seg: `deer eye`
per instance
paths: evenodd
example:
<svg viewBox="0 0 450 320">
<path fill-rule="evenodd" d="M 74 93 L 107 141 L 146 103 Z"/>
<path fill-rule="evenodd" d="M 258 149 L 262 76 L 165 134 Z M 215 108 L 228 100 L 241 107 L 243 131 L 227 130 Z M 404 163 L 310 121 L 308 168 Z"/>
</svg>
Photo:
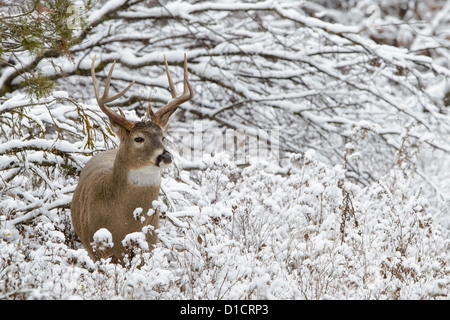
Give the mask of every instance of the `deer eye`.
<svg viewBox="0 0 450 320">
<path fill-rule="evenodd" d="M 144 141 L 144 138 L 140 137 L 136 137 L 135 139 L 134 137 L 134 141 L 138 142 L 139 143 Z"/>
</svg>

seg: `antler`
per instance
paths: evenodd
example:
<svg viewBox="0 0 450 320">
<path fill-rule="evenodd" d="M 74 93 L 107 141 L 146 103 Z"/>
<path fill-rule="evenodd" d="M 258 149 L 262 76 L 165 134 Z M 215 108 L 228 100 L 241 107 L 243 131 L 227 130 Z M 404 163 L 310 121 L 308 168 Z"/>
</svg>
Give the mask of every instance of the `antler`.
<svg viewBox="0 0 450 320">
<path fill-rule="evenodd" d="M 156 123 L 162 128 L 166 127 L 168 121 L 170 117 L 173 113 L 181 104 L 190 100 L 194 97 L 194 93 L 192 88 L 188 81 L 187 60 L 186 52 L 184 55 L 184 83 L 183 94 L 177 97 L 176 91 L 170 73 L 166 57 L 164 55 L 164 59 L 167 76 L 169 83 L 170 89 L 172 96 L 172 100 L 168 102 L 165 106 L 160 109 L 154 114 L 149 103 L 148 110 L 151 117 L 152 122 Z"/>
<path fill-rule="evenodd" d="M 115 60 L 108 74 L 104 91 L 103 96 L 100 97 L 99 93 L 98 86 L 95 74 L 95 60 L 96 56 L 94 55 L 91 66 L 91 74 L 93 81 L 94 88 L 97 102 L 102 111 L 107 115 L 110 121 L 120 125 L 130 131 L 135 125 L 133 122 L 126 119 L 122 111 L 119 108 L 120 115 L 114 112 L 106 106 L 106 103 L 112 102 L 125 94 L 131 87 L 135 82 L 135 80 L 123 90 L 121 92 L 114 95 L 110 97 L 108 96 L 109 92 L 109 88 L 112 74 L 116 61 Z"/>
</svg>

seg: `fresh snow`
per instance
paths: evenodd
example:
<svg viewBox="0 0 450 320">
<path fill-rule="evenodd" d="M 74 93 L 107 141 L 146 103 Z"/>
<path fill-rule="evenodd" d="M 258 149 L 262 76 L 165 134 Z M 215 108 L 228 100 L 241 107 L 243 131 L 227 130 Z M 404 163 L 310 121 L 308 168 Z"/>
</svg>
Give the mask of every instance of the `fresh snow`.
<svg viewBox="0 0 450 320">
<path fill-rule="evenodd" d="M 450 295 L 450 204 L 450 121 L 447 106 L 442 101 L 449 88 L 448 40 L 444 29 L 450 24 L 448 3 L 436 12 L 417 2 L 426 18 L 420 25 L 382 15 L 381 31 L 366 25 L 366 4 L 380 5 L 380 1 L 361 2 L 345 11 L 326 7 L 331 1 L 296 3 L 287 0 L 254 2 L 170 1 L 163 5 L 121 0 L 98 1 L 88 12 L 87 21 L 92 27 L 85 39 L 73 47 L 73 62 L 62 57 L 40 61 L 36 68 L 57 79 L 59 86 L 49 97 L 33 100 L 17 90 L 0 99 L 0 299 L 448 299 Z M 144 227 L 120 240 L 129 253 L 125 266 L 113 264 L 109 259 L 93 262 L 73 231 L 69 207 L 82 168 L 95 153 L 117 147 L 119 142 L 96 103 L 89 74 L 91 59 L 96 53 L 99 85 L 102 89 L 111 61 L 118 60 L 110 91 L 119 90 L 134 78 L 138 81 L 119 103 L 129 119 L 138 120 L 143 116 L 149 97 L 155 110 L 171 99 L 163 64 L 165 54 L 179 95 L 182 89 L 182 65 L 185 51 L 188 58 L 189 78 L 196 96 L 174 114 L 166 139 L 175 163 L 162 171 L 160 196 L 148 213 L 136 207 L 132 215 L 137 221 L 158 213 L 161 218 L 157 243 L 151 252 L 145 237 L 152 227 Z M 113 246 L 111 233 L 105 227 L 97 231 L 92 240 L 97 251 Z M 160 182 L 149 172 L 133 172 L 131 181 Z M 15 69 L 4 64 L 0 81 L 1 87 Z M 24 69 L 35 60 L 25 53 L 16 53 L 22 60 Z M 431 45 L 438 47 L 425 56 L 421 50 Z M 409 38 L 411 46 L 391 46 Z M 61 78 L 53 63 L 66 74 Z"/>
</svg>

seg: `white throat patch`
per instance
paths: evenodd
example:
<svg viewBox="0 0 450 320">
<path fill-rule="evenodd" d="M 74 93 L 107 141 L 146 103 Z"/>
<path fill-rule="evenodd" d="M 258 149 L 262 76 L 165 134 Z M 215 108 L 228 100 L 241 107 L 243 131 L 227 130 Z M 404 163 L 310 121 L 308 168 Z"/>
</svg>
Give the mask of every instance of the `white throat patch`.
<svg viewBox="0 0 450 320">
<path fill-rule="evenodd" d="M 149 166 L 134 170 L 130 170 L 128 174 L 128 182 L 133 185 L 140 186 L 158 186 L 161 181 L 161 172 L 159 167 L 153 166 Z"/>
</svg>

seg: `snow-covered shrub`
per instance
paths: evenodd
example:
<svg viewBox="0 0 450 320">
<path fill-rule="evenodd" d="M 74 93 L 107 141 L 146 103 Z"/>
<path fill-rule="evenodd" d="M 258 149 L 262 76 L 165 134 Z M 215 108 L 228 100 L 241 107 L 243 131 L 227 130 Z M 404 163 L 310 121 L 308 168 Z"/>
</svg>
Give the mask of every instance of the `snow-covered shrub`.
<svg viewBox="0 0 450 320">
<path fill-rule="evenodd" d="M 216 189 L 211 188 L 197 194 L 197 205 L 187 205 L 178 212 L 166 212 L 159 231 L 160 242 L 150 254 L 145 252 L 145 246 L 137 245 L 141 235 L 130 235 L 128 242 L 140 257 L 126 268 L 103 260 L 94 264 L 83 248 L 71 249 L 65 243 L 65 236 L 49 222 L 39 224 L 27 231 L 28 237 L 1 243 L 0 288 L 4 297 L 53 298 L 83 297 L 92 298 L 219 299 L 293 298 L 298 299 L 344 298 L 367 299 L 375 298 L 396 299 L 421 298 L 426 299 L 447 296 L 450 283 L 447 263 L 445 233 L 433 220 L 434 212 L 420 192 L 411 192 L 414 179 L 396 168 L 386 178 L 366 187 L 356 186 L 345 177 L 345 170 L 339 166 L 331 168 L 316 159 L 314 152 L 310 150 L 303 158 L 293 154 L 291 171 L 283 176 L 265 171 L 261 166 L 251 165 L 241 171 L 230 169 L 229 161 L 219 155 L 199 181 L 207 185 L 216 181 L 235 181 L 222 186 L 230 196 L 222 199 L 216 199 Z M 165 176 L 172 186 L 185 184 L 173 176 Z M 56 276 L 63 277 L 63 282 L 54 280 Z"/>
<path fill-rule="evenodd" d="M 55 92 L 53 96 L 39 101 L 33 101 L 22 95 L 18 95 L 4 102 L 0 108 L 0 166 L 1 176 L 0 183 L 2 203 L 0 211 L 2 216 L 6 217 L 3 228 L 8 229 L 7 235 L 19 236 L 16 227 L 30 222 L 35 218 L 43 214 L 51 222 L 58 224 L 64 229 L 69 229 L 67 215 L 58 216 L 57 212 L 69 208 L 71 200 L 71 194 L 75 188 L 78 174 L 80 170 L 96 150 L 100 150 L 117 145 L 116 141 L 107 130 L 106 122 L 98 113 L 85 106 L 81 106 L 73 100 L 64 92 Z"/>
<path fill-rule="evenodd" d="M 101 228 L 95 232 L 93 236 L 93 250 L 96 251 L 104 251 L 108 249 L 113 247 L 113 243 L 112 234 L 105 228 Z"/>
<path fill-rule="evenodd" d="M 387 45 L 373 34 L 386 36 L 391 44 L 393 32 L 402 26 L 405 37 L 414 25 L 399 22 L 378 32 L 368 28 L 356 2 L 348 2 L 346 15 L 326 1 L 297 4 L 284 0 L 253 3 L 230 2 L 168 2 L 164 4 L 121 0 L 96 3 L 86 11 L 88 27 L 78 31 L 78 43 L 71 47 L 71 62 L 48 51 L 37 57 L 22 51 L 1 66 L 0 91 L 5 92 L 21 83 L 21 75 L 43 72 L 66 90 L 54 92 L 53 96 L 32 101 L 16 91 L 1 98 L 0 119 L 0 298 L 175 299 L 326 299 L 432 299 L 449 297 L 450 275 L 448 246 L 449 230 L 449 116 L 443 99 L 449 85 L 445 33 L 433 34 L 448 25 L 448 15 L 437 13 L 430 7 L 423 12 L 433 18 L 421 28 L 409 50 Z M 267 164 L 262 161 L 236 163 L 218 150 L 210 151 L 206 145 L 192 145 L 198 158 L 175 154 L 176 164 L 163 174 L 160 199 L 150 213 L 135 211 L 136 220 L 144 214 L 159 214 L 163 217 L 158 234 L 160 241 L 150 254 L 141 240 L 147 229 L 123 239 L 130 250 L 129 263 L 124 267 L 105 260 L 93 263 L 71 229 L 69 206 L 79 171 L 94 152 L 116 146 L 116 141 L 95 104 L 89 70 L 94 52 L 99 60 L 98 78 L 113 60 L 119 60 L 113 85 L 136 78 L 138 82 L 118 104 L 133 121 L 143 115 L 149 96 L 156 109 L 170 99 L 163 67 L 163 52 L 167 55 L 174 79 L 181 79 L 182 52 L 187 52 L 189 75 L 196 97 L 177 111 L 172 127 L 189 136 L 196 130 L 194 120 L 201 122 L 205 131 L 223 132 L 228 129 L 259 133 L 274 129 L 279 130 L 280 162 Z M 98 234 L 99 247 L 110 245 L 106 231 Z M 395 7 L 387 7 L 382 22 L 390 22 Z M 363 3 L 381 5 L 385 2 L 372 0 Z M 407 7 L 408 18 L 418 13 Z M 351 26 L 342 25 L 350 15 Z M 423 50 L 433 52 L 424 57 Z"/>
</svg>

